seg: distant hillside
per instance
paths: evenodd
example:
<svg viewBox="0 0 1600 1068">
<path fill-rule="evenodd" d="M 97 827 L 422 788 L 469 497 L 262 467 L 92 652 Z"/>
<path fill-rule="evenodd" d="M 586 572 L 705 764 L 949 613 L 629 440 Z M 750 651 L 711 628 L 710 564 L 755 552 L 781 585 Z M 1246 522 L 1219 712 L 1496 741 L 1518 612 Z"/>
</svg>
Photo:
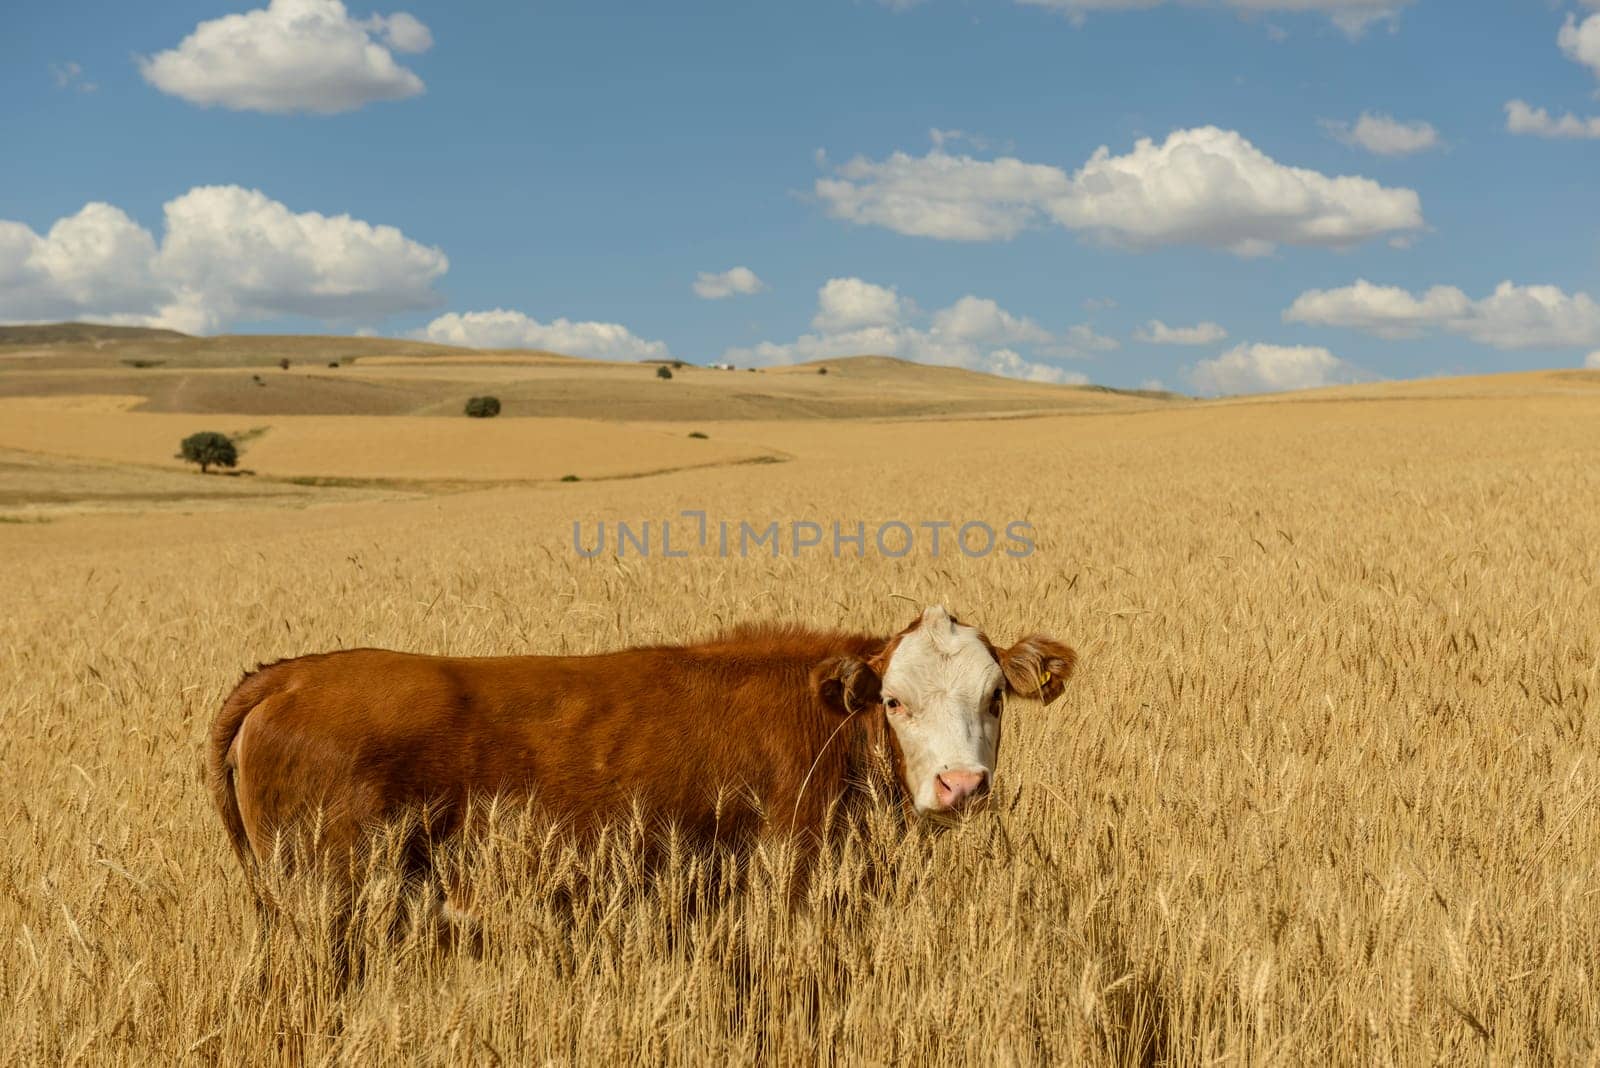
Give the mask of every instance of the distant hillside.
<svg viewBox="0 0 1600 1068">
<path fill-rule="evenodd" d="M 178 369 L 269 367 L 286 358 L 295 363 L 347 362 L 366 356 L 425 356 L 466 353 L 471 350 L 423 342 L 370 337 L 302 335 L 238 335 L 190 336 L 175 331 L 78 323 L 0 327 L 0 369 L 69 370 L 111 369 L 126 366 Z"/>
<path fill-rule="evenodd" d="M 11 329 L 14 340 L 0 348 L 0 397 L 122 397 L 141 413 L 224 413 L 254 416 L 295 415 L 460 416 L 468 397 L 492 393 L 502 403 L 502 419 L 555 417 L 672 422 L 913 418 L 1141 409 L 1165 403 L 1168 397 L 1005 378 L 957 367 L 928 365 L 885 356 L 854 356 L 789 366 L 729 371 L 684 362 L 669 381 L 658 378 L 656 361 L 631 362 L 584 359 L 531 350 L 479 350 L 388 338 L 300 335 L 231 335 L 192 337 L 172 332 L 63 324 Z"/>
<path fill-rule="evenodd" d="M 190 335 L 166 329 L 120 326 L 92 323 L 66 322 L 59 323 L 0 326 L 0 345 L 46 345 L 111 341 L 176 341 L 193 340 Z"/>
<path fill-rule="evenodd" d="M 1100 385 L 1065 385 L 1011 378 L 959 367 L 919 363 L 896 357 L 876 355 L 857 355 L 817 360 L 768 368 L 771 372 L 783 375 L 810 375 L 825 372 L 859 382 L 880 382 L 886 384 L 915 384 L 964 389 L 997 390 L 1009 392 L 1062 390 L 1095 392 L 1160 401 L 1187 400 L 1185 395 L 1170 391 L 1114 388 Z"/>
</svg>

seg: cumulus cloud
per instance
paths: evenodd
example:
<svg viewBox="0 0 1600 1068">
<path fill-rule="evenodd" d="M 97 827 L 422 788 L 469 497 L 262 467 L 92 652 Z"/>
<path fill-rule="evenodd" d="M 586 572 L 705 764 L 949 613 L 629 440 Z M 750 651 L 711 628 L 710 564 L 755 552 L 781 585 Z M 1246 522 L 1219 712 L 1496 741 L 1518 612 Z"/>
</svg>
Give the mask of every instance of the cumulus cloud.
<svg viewBox="0 0 1600 1068">
<path fill-rule="evenodd" d="M 1300 295 L 1283 315 L 1284 321 L 1326 326 L 1339 326 L 1357 329 L 1388 339 L 1418 338 L 1429 328 L 1466 314 L 1471 304 L 1464 292 L 1454 287 L 1436 286 L 1418 298 L 1398 287 L 1375 285 L 1361 278 L 1351 286 L 1330 290 L 1311 290 Z"/>
<path fill-rule="evenodd" d="M 1600 116 L 1582 117 L 1570 112 L 1558 117 L 1552 116 L 1547 109 L 1533 107 L 1521 100 L 1511 100 L 1506 106 L 1508 131 L 1514 134 L 1532 135 L 1550 139 L 1600 139 Z"/>
<path fill-rule="evenodd" d="M 1228 331 L 1218 324 L 1208 321 L 1189 326 L 1170 327 L 1160 320 L 1152 320 L 1135 332 L 1135 339 L 1145 343 L 1165 345 L 1209 345 L 1225 340 L 1228 336 Z"/>
<path fill-rule="evenodd" d="M 992 375 L 1036 382 L 1063 385 L 1089 385 L 1089 377 L 1081 372 L 1068 371 L 1048 364 L 1027 360 L 1012 349 L 999 349 L 979 356 L 974 360 L 959 365 Z"/>
<path fill-rule="evenodd" d="M 563 318 L 543 323 L 519 311 L 496 309 L 464 313 L 451 312 L 436 318 L 416 333 L 418 338 L 439 343 L 476 348 L 528 348 L 599 359 L 626 360 L 663 359 L 671 355 L 666 342 L 642 339 L 620 324 L 588 321 L 576 322 Z"/>
<path fill-rule="evenodd" d="M 1558 47 L 1567 58 L 1590 68 L 1596 77 L 1600 79 L 1600 14 L 1589 16 L 1580 22 L 1575 15 L 1569 13 L 1563 27 L 1558 35 Z"/>
<path fill-rule="evenodd" d="M 1012 314 L 990 299 L 967 295 L 927 316 L 895 289 L 851 277 L 830 279 L 818 290 L 818 304 L 811 331 L 789 342 L 764 341 L 754 346 L 729 348 L 723 358 L 738 364 L 786 364 L 856 355 L 881 355 L 1042 382 L 1085 384 L 1087 376 L 1026 355 L 1017 349 L 1052 344 L 1060 340 L 1027 317 Z"/>
<path fill-rule="evenodd" d="M 1591 353 L 1585 358 L 1584 367 L 1593 370 L 1600 370 L 1600 350 Z"/>
<path fill-rule="evenodd" d="M 1324 15 L 1350 37 L 1355 38 L 1376 21 L 1395 21 L 1403 8 L 1414 0 L 1195 0 L 1195 2 L 1251 14 L 1288 13 L 1314 13 Z M 1122 11 L 1151 8 L 1162 5 L 1167 0 L 1018 0 L 1022 5 L 1042 7 L 1060 11 L 1076 24 L 1081 24 L 1089 13 Z"/>
<path fill-rule="evenodd" d="M 1521 286 L 1506 280 L 1491 295 L 1474 301 L 1455 286 L 1437 286 L 1417 297 L 1398 287 L 1378 286 L 1360 279 L 1354 285 L 1340 289 L 1308 291 L 1297 298 L 1283 316 L 1286 321 L 1353 328 L 1387 338 L 1414 338 L 1435 330 L 1447 331 L 1502 350 L 1580 347 L 1600 344 L 1600 304 L 1584 292 L 1569 295 L 1558 287 L 1546 285 Z"/>
<path fill-rule="evenodd" d="M 1240 345 L 1215 358 L 1201 361 L 1188 371 L 1189 380 L 1200 392 L 1211 394 L 1236 394 L 1308 389 L 1341 382 L 1354 381 L 1364 377 L 1355 367 L 1336 357 L 1327 348 L 1304 346 L 1284 346 L 1256 343 Z"/>
<path fill-rule="evenodd" d="M 933 331 L 956 340 L 996 344 L 1021 343 L 1049 343 L 1052 339 L 1050 333 L 1028 318 L 1015 316 L 1000 307 L 994 300 L 967 295 L 933 315 Z"/>
<path fill-rule="evenodd" d="M 880 161 L 857 156 L 815 183 L 815 193 L 833 217 L 909 235 L 949 240 L 1006 240 L 1029 228 L 1053 223 L 1121 247 L 1139 250 L 1175 244 L 1222 248 L 1245 256 L 1267 254 L 1280 244 L 1347 248 L 1377 236 L 1417 231 L 1424 225 L 1419 196 L 1410 189 L 1384 187 L 1366 177 L 1330 176 L 1277 163 L 1236 132 L 1206 127 L 1173 132 L 1161 143 L 1142 138 L 1127 155 L 1115 156 L 1103 146 L 1075 173 L 1011 158 L 984 160 L 934 149 L 920 158 L 899 151 Z"/>
<path fill-rule="evenodd" d="M 879 162 L 859 156 L 835 168 L 834 176 L 817 179 L 814 190 L 832 216 L 860 224 L 878 226 L 903 234 L 949 240 L 985 241 L 1011 238 L 1044 220 L 1045 206 L 1071 193 L 1071 179 L 1056 167 L 1003 158 L 988 161 L 948 154 L 937 148 L 921 158 L 898 152 Z"/>
<path fill-rule="evenodd" d="M 393 52 L 420 53 L 432 47 L 432 34 L 422 22 L 405 12 L 354 19 L 339 0 L 272 0 L 267 7 L 202 22 L 174 48 L 137 60 L 144 79 L 159 90 L 197 105 L 276 113 L 303 112 L 329 114 L 353 110 L 371 102 L 410 98 L 425 91 L 422 79 L 396 61 Z"/>
<path fill-rule="evenodd" d="M 197 188 L 165 205 L 167 232 L 157 264 L 158 274 L 174 282 L 181 293 L 195 296 L 210 315 L 230 320 L 267 318 L 287 314 L 323 319 L 371 318 L 437 304 L 430 285 L 448 269 L 448 260 L 440 250 L 410 240 L 395 226 L 373 225 L 347 215 L 327 216 L 314 212 L 296 213 L 258 191 L 233 185 Z"/>
<path fill-rule="evenodd" d="M 1532 106 L 1519 98 L 1505 104 L 1508 132 L 1552 139 L 1600 139 L 1600 116 L 1580 116 L 1570 111 L 1555 117 L 1546 108 Z M 1600 79 L 1600 13 L 1579 20 L 1576 15 L 1569 13 L 1557 39 L 1559 49 L 1568 59 L 1587 67 Z M 1600 9 L 1600 3 L 1584 0 L 1584 6 Z"/>
<path fill-rule="evenodd" d="M 812 320 L 812 328 L 829 333 L 838 333 L 865 328 L 892 326 L 896 324 L 912 310 L 894 288 L 881 286 L 852 277 L 829 279 L 819 290 L 817 311 Z"/>
<path fill-rule="evenodd" d="M 695 294 L 704 299 L 722 299 L 737 295 L 751 295 L 762 291 L 767 287 L 752 270 L 743 266 L 736 266 L 724 272 L 699 272 L 693 286 Z"/>
<path fill-rule="evenodd" d="M 1342 120 L 1323 120 L 1322 126 L 1334 137 L 1343 143 L 1383 156 L 1400 156 L 1409 155 L 1440 147 L 1443 142 L 1434 126 L 1423 120 L 1402 121 L 1389 115 L 1363 112 L 1353 124 Z"/>
<path fill-rule="evenodd" d="M 1055 343 L 1040 347 L 1041 352 L 1073 358 L 1087 358 L 1095 354 L 1115 351 L 1121 348 L 1121 343 L 1117 339 L 1097 333 L 1089 324 L 1078 324 L 1068 328 Z"/>
<path fill-rule="evenodd" d="M 297 315 L 332 321 L 368 319 L 437 304 L 432 285 L 449 267 L 444 252 L 411 240 L 393 226 L 375 225 L 344 215 L 296 212 L 256 191 L 231 185 L 193 188 L 164 206 L 165 231 L 161 242 L 114 205 L 93 202 L 40 235 L 21 223 L 0 220 L 0 316 L 12 322 L 78 318 L 206 332 L 237 322 Z"/>
<path fill-rule="evenodd" d="M 10 322 L 75 317 L 91 309 L 102 318 L 137 315 L 154 309 L 170 296 L 170 288 L 157 281 L 153 271 L 158 249 L 152 235 L 121 210 L 107 203 L 89 203 L 73 215 L 56 221 L 42 237 L 21 223 L 0 220 L 0 315 Z"/>
</svg>

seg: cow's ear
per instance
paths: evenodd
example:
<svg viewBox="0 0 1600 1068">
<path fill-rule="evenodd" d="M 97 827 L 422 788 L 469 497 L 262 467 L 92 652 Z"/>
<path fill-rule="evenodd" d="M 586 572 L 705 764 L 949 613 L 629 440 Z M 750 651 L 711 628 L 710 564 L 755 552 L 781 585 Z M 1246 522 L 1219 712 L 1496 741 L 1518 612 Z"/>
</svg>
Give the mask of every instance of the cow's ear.
<svg viewBox="0 0 1600 1068">
<path fill-rule="evenodd" d="M 811 684 L 813 691 L 828 708 L 841 714 L 851 714 L 877 704 L 880 699 L 880 679 L 876 671 L 865 661 L 851 656 L 838 656 L 823 661 L 814 668 L 811 674 Z"/>
<path fill-rule="evenodd" d="M 997 653 L 1010 692 L 1017 695 L 1036 698 L 1047 704 L 1060 696 L 1077 663 L 1077 654 L 1072 648 L 1053 638 L 1042 635 L 1032 635 Z"/>
</svg>

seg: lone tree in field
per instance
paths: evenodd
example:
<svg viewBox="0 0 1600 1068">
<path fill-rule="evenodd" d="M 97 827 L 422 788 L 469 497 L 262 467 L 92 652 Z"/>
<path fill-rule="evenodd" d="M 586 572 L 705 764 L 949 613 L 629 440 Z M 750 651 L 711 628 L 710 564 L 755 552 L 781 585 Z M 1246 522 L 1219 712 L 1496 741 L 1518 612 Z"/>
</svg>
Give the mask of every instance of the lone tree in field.
<svg viewBox="0 0 1600 1068">
<path fill-rule="evenodd" d="M 498 415 L 501 408 L 498 398 L 493 396 L 476 396 L 468 399 L 465 408 L 465 414 L 470 417 L 479 418 L 490 418 Z"/>
<path fill-rule="evenodd" d="M 288 370 L 291 366 L 291 361 L 286 357 L 280 359 L 279 364 L 281 370 Z"/>
<path fill-rule="evenodd" d="M 671 368 L 665 365 L 662 365 L 657 368 L 656 374 L 658 378 L 665 380 L 673 378 L 673 374 Z"/>
<path fill-rule="evenodd" d="M 194 433 L 182 440 L 179 453 L 176 458 L 199 464 L 203 474 L 208 473 L 210 465 L 231 468 L 237 465 L 237 450 L 232 440 L 218 432 L 207 431 Z"/>
</svg>

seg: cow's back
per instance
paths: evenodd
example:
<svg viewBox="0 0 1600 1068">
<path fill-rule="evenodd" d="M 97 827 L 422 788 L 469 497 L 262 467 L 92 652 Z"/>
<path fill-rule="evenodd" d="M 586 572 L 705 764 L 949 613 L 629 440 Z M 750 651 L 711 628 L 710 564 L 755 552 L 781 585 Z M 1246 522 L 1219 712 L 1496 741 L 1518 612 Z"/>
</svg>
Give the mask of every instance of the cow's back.
<svg viewBox="0 0 1600 1068">
<path fill-rule="evenodd" d="M 752 650 L 740 644 L 644 649 L 585 657 L 446 658 L 366 649 L 285 660 L 248 675 L 225 704 L 212 739 L 212 779 L 240 854 L 266 858 L 278 830 L 320 820 L 322 850 L 347 851 L 376 825 L 408 809 L 428 809 L 435 830 L 449 832 L 474 798 L 527 800 L 579 830 L 626 814 L 634 805 L 697 836 L 736 840 L 761 824 L 810 824 L 839 790 L 847 747 L 828 744 L 838 721 L 819 707 L 807 676 L 819 651 L 804 641 L 792 648 Z"/>
</svg>

